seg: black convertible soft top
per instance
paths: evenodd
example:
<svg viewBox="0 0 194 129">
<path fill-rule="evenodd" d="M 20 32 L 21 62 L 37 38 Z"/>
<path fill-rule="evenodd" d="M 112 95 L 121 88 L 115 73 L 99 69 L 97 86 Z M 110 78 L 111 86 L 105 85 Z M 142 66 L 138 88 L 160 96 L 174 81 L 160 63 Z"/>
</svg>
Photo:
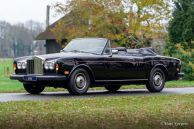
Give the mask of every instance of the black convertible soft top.
<svg viewBox="0 0 194 129">
<path fill-rule="evenodd" d="M 127 55 L 140 56 L 144 55 L 145 56 L 152 56 L 157 55 L 153 48 L 151 47 L 146 48 L 134 49 L 128 49 L 124 47 L 116 47 L 118 48 L 114 48 L 114 50 L 118 50 L 118 54 L 121 55 Z"/>
</svg>

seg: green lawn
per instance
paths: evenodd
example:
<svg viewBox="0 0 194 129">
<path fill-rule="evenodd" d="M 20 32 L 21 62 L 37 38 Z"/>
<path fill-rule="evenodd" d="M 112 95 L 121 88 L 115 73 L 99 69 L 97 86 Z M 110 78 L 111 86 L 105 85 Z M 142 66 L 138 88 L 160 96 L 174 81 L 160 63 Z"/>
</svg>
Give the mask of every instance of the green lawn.
<svg viewBox="0 0 194 129">
<path fill-rule="evenodd" d="M 4 69 L 7 69 L 8 66 L 9 70 L 10 74 L 11 74 L 13 70 L 12 65 L 12 59 L 0 59 L 0 93 L 7 92 L 24 92 L 24 90 L 22 84 L 20 82 L 11 80 L 9 78 L 9 74 L 5 73 L 4 74 Z M 194 87 L 194 81 L 190 81 L 178 80 L 180 81 L 175 81 L 167 82 L 166 87 L 170 88 L 173 87 Z M 121 88 L 126 89 L 134 89 L 145 88 L 145 86 L 143 85 L 139 86 L 133 85 L 129 86 L 125 86 Z M 62 91 L 65 89 L 58 89 L 50 88 L 46 88 L 45 92 L 46 91 L 55 91 L 62 90 Z M 96 90 L 102 89 L 104 88 L 94 88 L 92 89 L 98 89 Z"/>
<path fill-rule="evenodd" d="M 162 96 L 154 95 L 152 96 L 145 96 L 105 97 L 66 99 L 47 101 L 34 101 L 14 102 L 0 103 L 0 128 L 29 129 L 38 129 L 42 128 L 53 129 L 62 129 L 60 128 L 69 129 L 131 129 L 194 129 L 194 95 L 170 95 Z"/>
<path fill-rule="evenodd" d="M 0 76 L 3 76 L 4 74 L 4 69 L 7 69 L 8 68 L 11 74 L 12 70 L 13 72 L 12 61 L 14 60 L 10 59 L 1 59 L 0 57 Z"/>
</svg>

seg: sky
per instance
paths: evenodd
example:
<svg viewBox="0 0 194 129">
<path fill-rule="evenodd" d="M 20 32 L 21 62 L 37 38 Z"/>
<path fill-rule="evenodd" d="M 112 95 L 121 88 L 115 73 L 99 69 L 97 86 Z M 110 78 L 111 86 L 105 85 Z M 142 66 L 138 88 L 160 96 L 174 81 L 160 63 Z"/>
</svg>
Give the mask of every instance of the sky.
<svg viewBox="0 0 194 129">
<path fill-rule="evenodd" d="M 25 22 L 29 20 L 34 20 L 40 22 L 45 23 L 46 19 L 46 7 L 47 5 L 51 5 L 58 1 L 63 2 L 66 0 L 0 0 L 0 21 L 4 20 L 13 24 L 20 22 Z M 51 21 L 50 20 L 51 24 L 53 22 L 60 18 L 60 16 L 55 16 L 54 10 L 51 9 L 51 17 L 50 15 Z"/>
</svg>

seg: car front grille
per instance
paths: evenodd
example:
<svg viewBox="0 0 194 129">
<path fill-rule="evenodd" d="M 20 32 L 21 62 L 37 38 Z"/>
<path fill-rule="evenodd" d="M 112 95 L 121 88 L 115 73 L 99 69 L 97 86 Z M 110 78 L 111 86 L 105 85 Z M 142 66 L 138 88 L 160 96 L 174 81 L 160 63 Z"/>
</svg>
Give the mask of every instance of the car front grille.
<svg viewBox="0 0 194 129">
<path fill-rule="evenodd" d="M 42 59 L 37 57 L 32 58 L 34 59 L 27 60 L 27 74 L 43 74 L 43 68 Z"/>
<path fill-rule="evenodd" d="M 31 60 L 27 60 L 27 74 L 34 74 L 34 60 L 32 58 Z"/>
</svg>

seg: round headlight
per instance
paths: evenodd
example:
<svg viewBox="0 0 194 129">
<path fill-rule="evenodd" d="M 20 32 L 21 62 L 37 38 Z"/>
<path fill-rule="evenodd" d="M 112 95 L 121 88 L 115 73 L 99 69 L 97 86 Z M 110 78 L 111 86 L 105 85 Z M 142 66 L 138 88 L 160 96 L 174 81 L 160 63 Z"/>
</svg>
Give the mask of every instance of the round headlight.
<svg viewBox="0 0 194 129">
<path fill-rule="evenodd" d="M 45 62 L 44 67 L 47 71 L 49 68 L 49 63 L 47 62 Z"/>
<path fill-rule="evenodd" d="M 17 67 L 18 69 L 22 69 L 22 63 L 21 62 L 17 62 Z"/>
<path fill-rule="evenodd" d="M 23 62 L 22 65 L 22 69 L 26 69 L 26 67 L 27 63 L 25 62 Z"/>
<path fill-rule="evenodd" d="M 54 63 L 52 62 L 50 62 L 49 67 L 50 70 L 53 70 L 54 68 Z"/>
<path fill-rule="evenodd" d="M 46 70 L 54 70 L 55 66 L 55 63 L 53 62 L 45 62 L 44 67 Z"/>
</svg>

